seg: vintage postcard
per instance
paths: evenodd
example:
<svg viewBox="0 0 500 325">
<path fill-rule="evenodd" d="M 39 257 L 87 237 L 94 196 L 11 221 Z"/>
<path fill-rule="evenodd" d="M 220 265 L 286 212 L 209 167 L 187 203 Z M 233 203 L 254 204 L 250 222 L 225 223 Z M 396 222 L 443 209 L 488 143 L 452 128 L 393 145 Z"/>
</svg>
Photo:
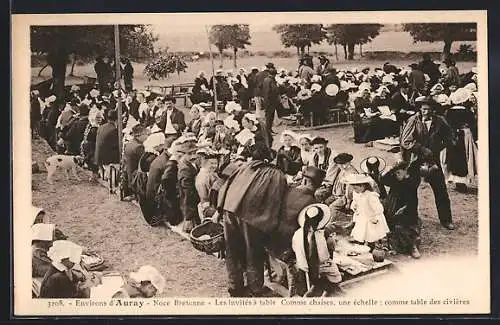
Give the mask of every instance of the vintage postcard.
<svg viewBox="0 0 500 325">
<path fill-rule="evenodd" d="M 490 314 L 487 11 L 386 11 L 382 12 L 295 12 L 124 14 L 37 14 L 12 16 L 12 67 L 14 312 L 15 316 L 148 315 L 471 314 Z"/>
</svg>

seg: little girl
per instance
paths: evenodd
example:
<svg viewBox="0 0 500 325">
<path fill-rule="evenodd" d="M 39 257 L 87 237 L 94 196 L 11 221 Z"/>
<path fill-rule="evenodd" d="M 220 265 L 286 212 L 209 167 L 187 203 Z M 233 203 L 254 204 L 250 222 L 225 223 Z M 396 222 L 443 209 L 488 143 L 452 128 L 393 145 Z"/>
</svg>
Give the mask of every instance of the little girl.
<svg viewBox="0 0 500 325">
<path fill-rule="evenodd" d="M 354 212 L 353 218 L 354 226 L 351 233 L 353 241 L 361 243 L 367 243 L 373 249 L 390 231 L 385 218 L 383 205 L 381 204 L 378 193 L 373 190 L 370 184 L 372 182 L 370 177 L 362 174 L 351 174 L 346 177 L 345 182 L 353 187 L 353 200 L 351 204 L 351 208 Z"/>
</svg>

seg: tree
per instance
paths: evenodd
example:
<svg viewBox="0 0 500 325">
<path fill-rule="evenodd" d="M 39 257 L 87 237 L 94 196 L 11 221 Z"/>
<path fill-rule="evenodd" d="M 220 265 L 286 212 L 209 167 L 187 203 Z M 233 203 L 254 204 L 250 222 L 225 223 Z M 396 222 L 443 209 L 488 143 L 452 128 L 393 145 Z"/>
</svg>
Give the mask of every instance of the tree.
<svg viewBox="0 0 500 325">
<path fill-rule="evenodd" d="M 320 44 L 325 38 L 326 34 L 321 24 L 281 24 L 273 26 L 273 30 L 280 34 L 280 38 L 282 43 L 286 48 L 291 47 L 296 47 L 298 56 L 304 55 L 306 47 L 308 48 L 314 44 Z"/>
<path fill-rule="evenodd" d="M 69 59 L 70 54 L 78 55 L 79 58 L 86 59 L 105 54 L 112 56 L 114 49 L 114 32 L 113 25 L 75 26 L 32 26 L 30 30 L 31 52 L 41 52 L 47 54 L 47 63 L 52 69 L 53 91 L 59 99 L 64 95 L 64 86 L 66 74 L 66 69 Z M 133 59 L 140 58 L 149 57 L 153 55 L 153 44 L 159 39 L 144 25 L 120 25 L 120 51 L 122 55 L 129 57 Z"/>
<path fill-rule="evenodd" d="M 379 24 L 334 24 L 328 25 L 325 29 L 326 33 L 326 38 L 329 44 L 333 44 L 336 48 L 337 45 L 342 45 L 344 49 L 344 53 L 345 59 L 352 60 L 354 56 L 355 45 L 360 45 L 360 53 L 361 51 L 361 45 L 369 42 L 377 36 L 378 36 L 383 25 Z"/>
<path fill-rule="evenodd" d="M 236 62 L 238 49 L 244 49 L 246 45 L 250 45 L 250 30 L 248 24 L 234 24 L 232 25 L 216 25 L 212 26 L 209 35 L 210 43 L 215 45 L 218 48 L 221 60 L 220 65 L 222 69 L 223 63 L 223 53 L 224 49 L 230 48 L 233 50 L 234 56 L 233 55 L 234 68 L 238 67 Z"/>
<path fill-rule="evenodd" d="M 176 72 L 180 78 L 180 72 L 186 72 L 187 65 L 182 57 L 174 55 L 168 56 L 161 56 L 157 58 L 150 62 L 145 66 L 144 73 L 148 78 L 148 80 L 157 80 L 167 78 L 171 74 Z"/>
<path fill-rule="evenodd" d="M 412 24 L 403 24 L 403 30 L 409 32 L 415 42 L 431 42 L 442 41 L 444 42 L 443 53 L 443 59 L 450 55 L 452 43 L 455 41 L 475 41 L 477 38 L 476 31 L 477 33 L 477 27 L 476 23 L 419 23 L 415 24 L 411 23 Z"/>
</svg>

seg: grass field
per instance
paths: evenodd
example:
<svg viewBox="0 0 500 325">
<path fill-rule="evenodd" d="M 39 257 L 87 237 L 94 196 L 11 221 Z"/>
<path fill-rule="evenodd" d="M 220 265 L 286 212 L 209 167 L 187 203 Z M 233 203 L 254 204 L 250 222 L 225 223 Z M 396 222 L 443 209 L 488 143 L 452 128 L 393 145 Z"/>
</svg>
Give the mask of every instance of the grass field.
<svg viewBox="0 0 500 325">
<path fill-rule="evenodd" d="M 145 64 L 134 63 L 134 87 L 138 89 L 144 88 L 147 84 L 158 85 L 168 85 L 178 83 L 193 82 L 199 71 L 204 71 L 208 76 L 212 74 L 212 65 L 210 60 L 201 60 L 197 62 L 188 63 L 188 67 L 185 73 L 171 75 L 167 79 L 155 81 L 156 80 L 148 81 L 143 73 Z M 284 68 L 288 70 L 294 70 L 298 68 L 297 57 L 287 58 L 269 58 L 261 56 L 238 58 L 238 67 L 243 67 L 248 71 L 254 66 L 261 68 L 268 62 L 273 62 L 279 68 Z M 386 61 L 361 60 L 347 61 L 344 60 L 336 62 L 334 57 L 329 59 L 337 69 L 347 69 L 361 68 L 367 66 L 373 69 L 376 67 L 381 67 Z M 40 67 L 33 67 L 31 72 L 32 78 L 31 83 L 37 83 L 51 77 L 51 71 L 50 66 L 43 71 L 41 77 L 37 77 Z M 95 77 L 95 73 L 93 67 L 93 63 L 80 66 L 75 66 L 75 76 L 86 76 Z M 469 71 L 476 64 L 473 62 L 457 62 L 460 73 Z M 405 67 L 414 62 L 402 60 L 390 61 L 398 67 Z M 232 60 L 225 59 L 223 69 L 227 70 L 234 69 Z M 68 77 L 67 82 L 68 84 L 81 82 L 80 78 Z M 215 61 L 215 69 L 218 69 L 219 61 Z M 67 67 L 68 75 L 70 70 L 70 66 Z"/>
</svg>

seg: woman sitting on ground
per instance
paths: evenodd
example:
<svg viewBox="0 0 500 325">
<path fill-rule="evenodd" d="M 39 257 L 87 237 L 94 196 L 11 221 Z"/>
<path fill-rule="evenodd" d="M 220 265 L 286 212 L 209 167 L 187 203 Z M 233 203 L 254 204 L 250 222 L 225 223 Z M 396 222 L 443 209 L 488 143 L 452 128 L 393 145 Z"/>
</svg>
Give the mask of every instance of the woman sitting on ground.
<svg viewBox="0 0 500 325">
<path fill-rule="evenodd" d="M 75 243 L 65 240 L 54 241 L 47 254 L 51 261 L 51 266 L 43 278 L 40 289 L 40 298 L 90 298 L 90 288 L 91 284 L 83 272 L 80 267 L 82 256 L 83 248 Z"/>
<path fill-rule="evenodd" d="M 131 272 L 128 280 L 111 298 L 150 298 L 162 293 L 165 286 L 165 279 L 154 267 L 147 265 L 142 267 L 136 272 Z"/>
</svg>

